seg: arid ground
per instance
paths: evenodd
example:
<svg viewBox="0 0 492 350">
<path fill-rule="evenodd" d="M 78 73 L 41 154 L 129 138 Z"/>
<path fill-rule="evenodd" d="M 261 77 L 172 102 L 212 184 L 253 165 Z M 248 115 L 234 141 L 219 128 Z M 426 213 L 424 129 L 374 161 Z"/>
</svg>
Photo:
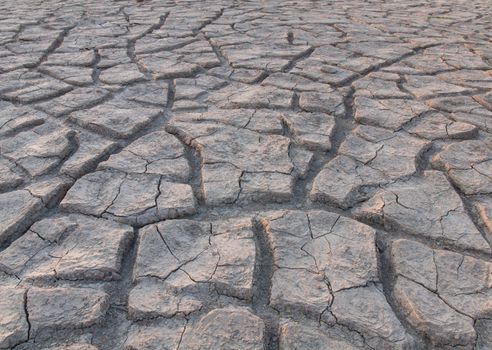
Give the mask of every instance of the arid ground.
<svg viewBox="0 0 492 350">
<path fill-rule="evenodd" d="M 492 5 L 490 0 L 252 1 L 220 0 L 189 1 L 143 0 L 1 0 L 0 5 L 0 349 L 115 350 L 422 350 L 433 349 L 492 350 Z"/>
</svg>

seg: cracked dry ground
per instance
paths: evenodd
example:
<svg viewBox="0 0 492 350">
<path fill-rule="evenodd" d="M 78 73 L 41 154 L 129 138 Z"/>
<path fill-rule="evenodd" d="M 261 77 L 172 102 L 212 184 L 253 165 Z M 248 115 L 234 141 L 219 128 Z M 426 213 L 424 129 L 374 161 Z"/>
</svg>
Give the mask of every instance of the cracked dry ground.
<svg viewBox="0 0 492 350">
<path fill-rule="evenodd" d="M 283 350 L 306 349 L 492 349 L 492 15 L 489 1 L 208 1 L 3 0 L 0 5 L 0 349 L 134 350 L 193 349 Z"/>
</svg>

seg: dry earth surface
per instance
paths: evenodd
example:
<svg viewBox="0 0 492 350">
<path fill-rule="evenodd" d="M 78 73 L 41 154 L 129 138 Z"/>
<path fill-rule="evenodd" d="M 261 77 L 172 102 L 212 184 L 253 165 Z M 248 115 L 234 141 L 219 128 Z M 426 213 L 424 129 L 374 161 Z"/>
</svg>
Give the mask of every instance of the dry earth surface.
<svg viewBox="0 0 492 350">
<path fill-rule="evenodd" d="M 0 349 L 132 350 L 195 349 L 279 350 L 492 349 L 492 9 L 490 1 L 355 1 L 220 1 L 3 0 L 0 4 Z"/>
</svg>

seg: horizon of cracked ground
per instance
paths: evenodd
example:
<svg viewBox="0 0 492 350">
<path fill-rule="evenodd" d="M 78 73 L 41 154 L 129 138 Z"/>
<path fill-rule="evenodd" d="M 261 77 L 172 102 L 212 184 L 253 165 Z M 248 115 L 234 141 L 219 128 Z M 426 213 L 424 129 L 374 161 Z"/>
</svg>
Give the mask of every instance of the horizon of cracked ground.
<svg viewBox="0 0 492 350">
<path fill-rule="evenodd" d="M 285 350 L 302 349 L 492 349 L 492 15 L 489 1 L 225 1 L 4 0 L 0 5 L 0 349 L 134 350 L 243 349 Z"/>
</svg>

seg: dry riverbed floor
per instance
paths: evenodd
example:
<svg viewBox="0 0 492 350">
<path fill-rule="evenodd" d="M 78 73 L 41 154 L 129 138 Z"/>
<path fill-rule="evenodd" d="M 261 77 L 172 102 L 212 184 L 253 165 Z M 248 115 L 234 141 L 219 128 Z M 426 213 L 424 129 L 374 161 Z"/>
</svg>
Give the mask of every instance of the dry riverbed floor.
<svg viewBox="0 0 492 350">
<path fill-rule="evenodd" d="M 0 4 L 0 349 L 131 350 L 333 350 L 492 349 L 492 10 L 490 1 L 355 1 L 228 1 L 3 0 Z"/>
</svg>

